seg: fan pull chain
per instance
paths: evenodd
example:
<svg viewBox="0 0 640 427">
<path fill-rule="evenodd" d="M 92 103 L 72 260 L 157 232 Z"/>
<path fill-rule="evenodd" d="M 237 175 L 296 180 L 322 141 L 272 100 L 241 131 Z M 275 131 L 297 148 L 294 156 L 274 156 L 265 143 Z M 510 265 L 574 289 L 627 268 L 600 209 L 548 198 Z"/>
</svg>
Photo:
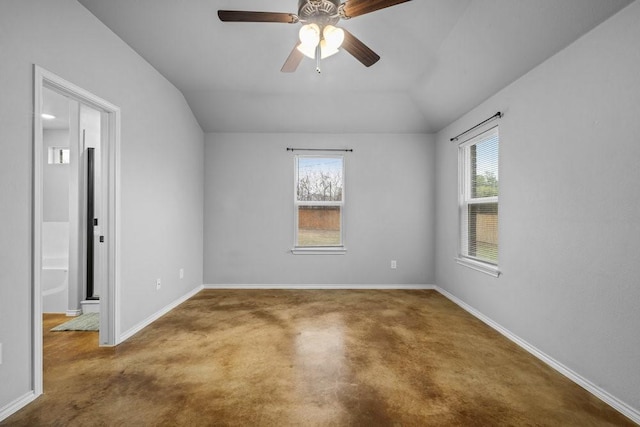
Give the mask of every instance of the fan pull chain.
<svg viewBox="0 0 640 427">
<path fill-rule="evenodd" d="M 315 58 L 316 56 L 316 71 L 319 75 L 321 73 L 320 62 L 321 56 L 321 52 L 320 43 L 318 43 L 318 44 L 316 47 Z"/>
</svg>

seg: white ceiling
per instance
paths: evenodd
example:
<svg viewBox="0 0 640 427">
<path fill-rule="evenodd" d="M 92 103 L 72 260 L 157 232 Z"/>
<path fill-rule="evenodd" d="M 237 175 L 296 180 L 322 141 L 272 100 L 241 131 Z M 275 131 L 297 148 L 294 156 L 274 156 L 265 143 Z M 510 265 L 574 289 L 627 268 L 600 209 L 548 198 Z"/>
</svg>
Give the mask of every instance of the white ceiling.
<svg viewBox="0 0 640 427">
<path fill-rule="evenodd" d="M 367 69 L 345 51 L 322 61 L 322 74 L 316 74 L 314 60 L 304 59 L 295 74 L 281 73 L 280 69 L 296 41 L 300 24 L 252 23 L 222 23 L 216 15 L 218 9 L 245 10 L 297 13 L 297 0 L 78 0 L 169 80 L 182 91 L 204 132 L 369 132 L 417 133 L 438 131 L 578 38 L 628 4 L 632 0 L 415 0 L 339 23 L 381 56 L 378 63 Z"/>
</svg>

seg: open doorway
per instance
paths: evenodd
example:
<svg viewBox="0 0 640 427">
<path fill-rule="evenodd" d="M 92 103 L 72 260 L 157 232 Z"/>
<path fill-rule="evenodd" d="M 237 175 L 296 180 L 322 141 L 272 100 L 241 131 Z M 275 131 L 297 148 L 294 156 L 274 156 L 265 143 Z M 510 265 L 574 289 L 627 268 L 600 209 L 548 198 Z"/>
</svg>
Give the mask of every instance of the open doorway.
<svg viewBox="0 0 640 427">
<path fill-rule="evenodd" d="M 33 168 L 34 172 L 33 227 L 34 248 L 33 255 L 33 384 L 36 395 L 42 394 L 43 376 L 42 314 L 46 311 L 63 312 L 72 317 L 85 311 L 99 313 L 99 346 L 110 346 L 118 343 L 118 281 L 119 252 L 118 245 L 119 203 L 119 108 L 35 65 L 34 76 L 34 141 Z"/>
<path fill-rule="evenodd" d="M 68 316 L 86 315 L 91 313 L 94 318 L 99 314 L 99 296 L 105 261 L 104 244 L 100 242 L 105 201 L 103 197 L 103 174 L 101 132 L 101 112 L 89 106 L 45 86 L 42 93 L 42 152 L 44 156 L 42 164 L 42 221 L 41 253 L 42 263 L 41 276 L 42 308 L 44 313 L 64 313 Z"/>
</svg>

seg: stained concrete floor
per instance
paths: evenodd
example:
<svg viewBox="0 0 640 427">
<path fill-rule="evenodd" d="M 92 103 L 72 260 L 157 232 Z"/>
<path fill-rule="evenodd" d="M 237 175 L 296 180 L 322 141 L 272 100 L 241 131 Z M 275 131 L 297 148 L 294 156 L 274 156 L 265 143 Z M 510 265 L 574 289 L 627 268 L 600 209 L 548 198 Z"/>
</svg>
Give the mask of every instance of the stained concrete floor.
<svg viewBox="0 0 640 427">
<path fill-rule="evenodd" d="M 409 426 L 414 425 L 445 426 L 533 425 L 566 426 L 635 425 L 625 417 L 453 304 L 435 291 L 251 290 L 204 290 L 116 348 L 98 348 L 97 332 L 49 332 L 50 328 L 66 320 L 64 316 L 46 315 L 44 338 L 44 395 L 1 423 L 19 426 L 57 425 L 61 426 L 202 425 L 254 426 L 323 425 Z"/>
</svg>

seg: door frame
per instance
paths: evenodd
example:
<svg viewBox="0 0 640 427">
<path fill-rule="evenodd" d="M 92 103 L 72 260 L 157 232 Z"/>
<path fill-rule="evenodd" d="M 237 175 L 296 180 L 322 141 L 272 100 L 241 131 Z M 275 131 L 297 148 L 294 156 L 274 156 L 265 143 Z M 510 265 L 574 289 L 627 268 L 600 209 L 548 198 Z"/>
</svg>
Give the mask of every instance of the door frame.
<svg viewBox="0 0 640 427">
<path fill-rule="evenodd" d="M 113 346 L 119 344 L 120 328 L 119 322 L 120 268 L 120 131 L 121 116 L 120 108 L 73 84 L 45 69 L 34 64 L 33 179 L 33 234 L 32 309 L 33 315 L 32 334 L 33 388 L 36 396 L 43 393 L 42 297 L 41 275 L 42 259 L 43 180 L 43 167 L 45 155 L 43 148 L 43 127 L 41 115 L 44 86 L 84 104 L 101 111 L 101 145 L 107 168 L 103 169 L 102 189 L 106 201 L 104 229 L 107 259 L 103 275 L 103 289 L 100 300 L 100 323 L 99 346 Z"/>
</svg>

